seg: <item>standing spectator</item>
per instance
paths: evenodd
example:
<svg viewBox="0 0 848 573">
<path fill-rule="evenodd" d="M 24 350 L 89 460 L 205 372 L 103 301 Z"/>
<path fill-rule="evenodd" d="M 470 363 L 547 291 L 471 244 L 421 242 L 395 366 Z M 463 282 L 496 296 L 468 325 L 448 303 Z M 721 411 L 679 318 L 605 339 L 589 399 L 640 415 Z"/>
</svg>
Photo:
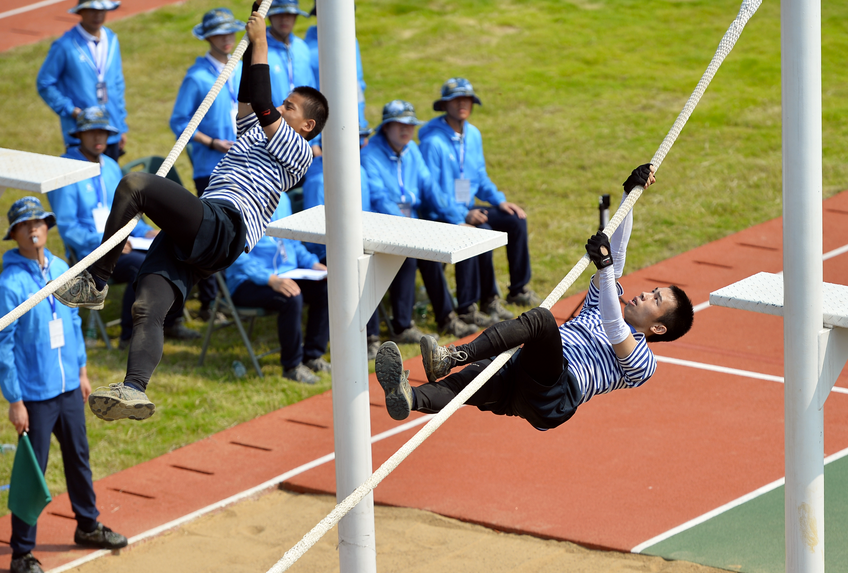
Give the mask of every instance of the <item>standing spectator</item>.
<svg viewBox="0 0 848 573">
<path fill-rule="evenodd" d="M 481 228 L 502 231 L 508 233 L 507 256 L 510 273 L 510 282 L 507 302 L 524 306 L 538 306 L 542 301 L 527 285 L 532 277 L 528 244 L 526 214 L 522 208 L 506 200 L 505 196 L 489 178 L 487 173 L 480 130 L 467 121 L 472 112 L 473 104 L 482 105 L 470 82 L 463 78 L 451 78 L 442 86 L 440 99 L 434 102 L 433 109 L 446 113 L 429 121 L 420 131 L 421 151 L 445 201 L 453 208 L 444 212 L 453 215 L 450 219 L 430 210 L 423 215 L 427 218 L 457 224 L 468 224 Z M 458 312 L 461 316 L 476 312 L 477 303 L 481 302 L 483 311 L 499 320 L 512 318 L 512 314 L 502 306 L 499 299 L 491 251 L 457 264 L 456 271 Z M 492 205 L 488 207 L 477 204 L 477 199 Z"/>
<path fill-rule="evenodd" d="M 73 135 L 80 140 L 80 145 L 69 150 L 63 157 L 100 164 L 101 172 L 99 176 L 63 187 L 48 193 L 49 201 L 56 215 L 58 229 L 69 255 L 79 261 L 100 245 L 106 220 L 112 206 L 116 188 L 122 177 L 121 169 L 115 161 L 103 154 L 108 136 L 116 131 L 105 112 L 99 106 L 85 109 L 78 115 Z M 132 334 L 132 306 L 135 300 L 135 282 L 138 271 L 146 255 L 146 251 L 134 250 L 127 241 L 118 260 L 112 278 L 115 283 L 126 283 L 122 306 L 119 349 L 127 348 Z M 200 334 L 182 325 L 183 306 L 174 306 L 168 315 L 164 329 L 167 338 L 188 339 L 199 338 Z M 141 238 L 154 238 L 158 232 L 141 219 L 130 235 Z"/>
<path fill-rule="evenodd" d="M 126 109 L 124 97 L 125 86 L 119 42 L 115 33 L 103 26 L 106 19 L 106 12 L 117 9 L 120 3 L 109 0 L 79 0 L 78 5 L 68 11 L 80 16 L 81 22 L 54 41 L 37 77 L 37 87 L 39 94 L 51 109 L 59 115 L 66 149 L 79 144 L 79 140 L 73 136 L 76 126 L 75 120 L 82 110 L 94 106 L 104 107 L 117 130 L 109 135 L 105 154 L 116 161 L 123 152 L 127 138 Z"/>
<path fill-rule="evenodd" d="M 209 51 L 203 56 L 197 58 L 193 66 L 189 68 L 178 93 L 169 125 L 177 138 L 181 135 L 227 63 L 230 54 L 235 44 L 235 33 L 244 30 L 245 23 L 237 20 L 228 8 L 217 8 L 206 13 L 201 23 L 193 28 L 195 38 L 209 42 Z M 219 93 L 197 128 L 188 147 L 189 156 L 193 169 L 193 178 L 197 194 L 201 196 L 208 185 L 212 171 L 236 140 L 235 122 L 238 109 L 238 89 L 237 80 L 241 75 L 242 62 L 239 62 L 224 87 Z M 198 288 L 201 305 L 199 316 L 204 320 L 210 320 L 210 307 L 217 294 L 217 285 L 213 276 L 199 281 Z"/>
<path fill-rule="evenodd" d="M 86 352 L 78 311 L 57 303 L 51 295 L 0 332 L 0 388 L 9 405 L 9 419 L 19 434 L 27 433 L 42 473 L 46 472 L 52 433 L 60 445 L 69 498 L 77 523 L 73 541 L 78 544 L 106 549 L 125 547 L 128 539 L 99 523 L 89 461 L 89 448 L 86 433 L 84 403 L 91 391 L 86 369 Z M 3 254 L 3 270 L 0 276 L 0 311 L 4 316 L 69 268 L 67 264 L 46 249 L 48 229 L 56 224 L 54 214 L 44 211 L 38 198 L 24 197 L 13 204 L 8 213 L 10 227 L 3 240 L 13 239 L 19 246 Z M 11 573 L 43 573 L 40 563 L 31 553 L 36 544 L 37 525 L 30 525 L 13 514 L 10 544 L 12 552 Z"/>
<path fill-rule="evenodd" d="M 416 144 L 412 140 L 416 126 L 422 123 L 416 117 L 413 105 L 403 100 L 394 100 L 384 106 L 381 123 L 376 134 L 362 152 L 361 160 L 367 174 L 371 195 L 372 211 L 404 217 L 418 218 L 418 210 L 425 208 L 433 212 L 441 212 L 447 208 Z M 412 314 L 415 301 L 415 270 L 419 270 L 433 307 L 436 320 L 441 331 L 461 338 L 477 331 L 477 327 L 460 321 L 452 307 L 452 301 L 440 263 L 407 257 L 389 288 L 393 313 L 392 326 L 394 342 L 417 343 L 423 334 L 412 322 Z"/>
</svg>

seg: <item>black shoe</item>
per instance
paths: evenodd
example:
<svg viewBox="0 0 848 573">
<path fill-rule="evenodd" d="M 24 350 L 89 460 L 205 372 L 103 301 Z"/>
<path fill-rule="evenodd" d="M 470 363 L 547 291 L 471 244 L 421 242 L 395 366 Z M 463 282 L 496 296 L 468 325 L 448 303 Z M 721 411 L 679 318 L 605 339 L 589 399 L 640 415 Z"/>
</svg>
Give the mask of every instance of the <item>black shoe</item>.
<svg viewBox="0 0 848 573">
<path fill-rule="evenodd" d="M 31 552 L 29 552 L 24 555 L 16 559 L 12 559 L 10 567 L 11 573 L 44 573 L 39 561 L 33 556 Z"/>
<path fill-rule="evenodd" d="M 193 330 L 186 327 L 181 320 L 178 320 L 171 326 L 164 328 L 164 334 L 166 338 L 180 340 L 189 340 L 201 338 L 201 334 Z"/>
<path fill-rule="evenodd" d="M 103 549 L 116 549 L 126 547 L 128 543 L 127 537 L 113 531 L 98 521 L 95 530 L 90 533 L 85 533 L 77 526 L 74 535 L 74 542 L 78 545 Z"/>
</svg>

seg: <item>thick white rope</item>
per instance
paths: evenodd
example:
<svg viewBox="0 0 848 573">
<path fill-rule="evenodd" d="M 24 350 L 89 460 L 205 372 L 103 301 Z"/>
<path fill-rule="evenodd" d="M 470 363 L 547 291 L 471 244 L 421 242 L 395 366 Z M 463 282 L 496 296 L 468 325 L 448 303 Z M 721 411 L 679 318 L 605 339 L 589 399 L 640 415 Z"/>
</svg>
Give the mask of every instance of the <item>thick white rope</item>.
<svg viewBox="0 0 848 573">
<path fill-rule="evenodd" d="M 335 507 L 333 511 L 313 528 L 270 569 L 267 573 L 280 573 L 285 571 L 362 500 L 410 454 L 454 413 L 505 364 L 518 349 L 514 348 L 501 354 L 491 363 L 443 409 L 437 414 L 394 454 L 385 462 L 361 485 Z M 724 59 L 731 51 L 747 22 L 760 6 L 762 0 L 744 0 L 738 15 L 722 39 L 716 53 L 691 96 L 652 160 L 654 167 L 659 167 Z M 589 263 L 588 255 L 584 255 L 540 306 L 550 309 L 585 269 Z M 641 195 L 644 187 L 635 187 L 603 231 L 610 237 Z"/>
<path fill-rule="evenodd" d="M 138 215 L 111 237 L 67 271 L 48 284 L 20 305 L 0 319 L 0 330 L 4 329 L 20 317 L 67 283 L 116 246 L 123 243 L 135 227 L 141 215 Z M 217 79 L 159 169 L 156 174 L 164 178 L 185 147 L 243 55 L 249 42 L 245 34 Z M 258 12 L 264 17 L 270 7 L 272 0 L 263 0 Z"/>
</svg>

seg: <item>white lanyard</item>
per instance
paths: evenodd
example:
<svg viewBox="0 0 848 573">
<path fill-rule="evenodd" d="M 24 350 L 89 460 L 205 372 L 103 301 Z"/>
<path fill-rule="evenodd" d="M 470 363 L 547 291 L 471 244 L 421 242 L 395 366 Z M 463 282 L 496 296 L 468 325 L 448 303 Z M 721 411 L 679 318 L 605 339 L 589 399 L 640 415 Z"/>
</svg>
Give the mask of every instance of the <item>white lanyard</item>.
<svg viewBox="0 0 848 573">
<path fill-rule="evenodd" d="M 291 51 L 292 50 L 292 46 L 284 44 L 286 48 L 287 65 L 287 69 L 289 84 L 289 93 L 292 93 L 295 89 L 293 73 L 293 59 Z"/>
<path fill-rule="evenodd" d="M 463 125 L 463 132 L 459 138 L 459 151 L 458 155 L 459 157 L 460 179 L 464 179 L 464 164 L 465 148 L 464 129 Z"/>
<path fill-rule="evenodd" d="M 210 65 L 210 69 L 216 77 L 219 76 L 223 68 L 218 61 L 213 58 L 209 52 L 205 56 L 206 61 Z M 231 98 L 232 102 L 237 102 L 237 96 L 234 84 L 234 75 L 231 75 L 225 83 Z"/>
<path fill-rule="evenodd" d="M 108 38 L 105 32 L 101 31 L 101 37 L 98 41 L 94 41 L 92 36 L 80 27 L 80 32 L 89 50 L 80 50 L 80 52 L 86 56 L 85 58 L 97 75 L 98 81 L 103 82 L 105 78 L 106 67 L 108 56 Z"/>
<path fill-rule="evenodd" d="M 274 256 L 273 262 L 274 268 L 274 274 L 277 275 L 279 274 L 278 269 L 278 256 L 280 259 L 280 263 L 289 261 L 287 255 L 285 248 L 284 239 L 278 238 L 274 238 L 277 245 L 277 250 Z"/>
<path fill-rule="evenodd" d="M 402 168 L 402 158 L 399 154 L 396 159 L 397 163 L 397 172 L 398 182 L 401 194 L 401 202 L 406 203 L 405 190 L 403 181 Z"/>
<path fill-rule="evenodd" d="M 49 264 L 45 265 L 47 266 L 42 267 L 39 265 L 42 277 L 44 281 L 44 285 L 41 285 L 36 282 L 39 289 L 45 288 L 50 279 L 48 272 Z M 52 295 L 48 295 L 47 299 L 51 307 L 53 318 L 56 319 L 57 317 L 56 310 L 55 299 Z"/>
</svg>

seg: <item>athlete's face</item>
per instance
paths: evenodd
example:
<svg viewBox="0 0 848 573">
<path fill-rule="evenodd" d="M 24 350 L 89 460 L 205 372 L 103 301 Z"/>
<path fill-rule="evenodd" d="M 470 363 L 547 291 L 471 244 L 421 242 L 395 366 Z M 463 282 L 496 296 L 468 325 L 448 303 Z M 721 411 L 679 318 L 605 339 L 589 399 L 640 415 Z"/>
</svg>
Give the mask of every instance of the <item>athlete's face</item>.
<svg viewBox="0 0 848 573">
<path fill-rule="evenodd" d="M 306 119 L 304 115 L 304 106 L 305 100 L 299 93 L 293 92 L 286 99 L 281 106 L 277 108 L 288 125 L 303 137 L 306 137 L 315 127 L 316 123 L 314 119 Z"/>
<path fill-rule="evenodd" d="M 661 287 L 649 292 L 643 292 L 626 302 L 623 313 L 625 321 L 637 330 L 646 334 L 663 334 L 668 329 L 658 321 L 667 313 L 674 310 L 677 304 L 671 289 L 667 287 Z"/>
</svg>

